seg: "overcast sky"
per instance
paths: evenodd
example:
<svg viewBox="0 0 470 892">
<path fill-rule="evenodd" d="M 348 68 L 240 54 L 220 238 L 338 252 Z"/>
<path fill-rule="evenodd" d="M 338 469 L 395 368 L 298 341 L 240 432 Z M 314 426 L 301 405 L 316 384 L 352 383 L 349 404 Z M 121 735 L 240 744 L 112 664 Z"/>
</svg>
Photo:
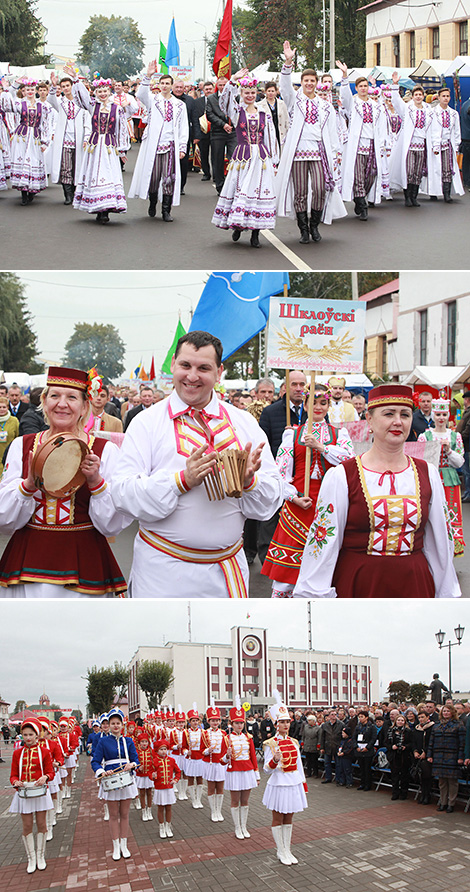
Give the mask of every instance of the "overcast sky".
<svg viewBox="0 0 470 892">
<path fill-rule="evenodd" d="M 183 600 L 167 601 L 115 600 L 23 602 L 4 599 L 1 608 L 3 634 L 0 661 L 0 696 L 14 705 L 19 698 L 36 704 L 43 692 L 64 708 L 86 708 L 86 683 L 83 679 L 88 667 L 112 665 L 115 660 L 127 664 L 140 645 L 160 646 L 167 641 L 188 641 L 188 602 Z M 466 628 L 462 644 L 452 648 L 453 689 L 469 691 L 470 602 L 401 600 L 312 601 L 313 649 L 378 657 L 382 697 L 392 679 L 405 678 L 408 682 L 431 681 L 433 672 L 439 672 L 444 683 L 448 684 L 448 649 L 439 650 L 434 635 L 441 628 L 455 642 L 454 628 L 460 624 Z M 192 642 L 230 643 L 230 627 L 240 625 L 268 629 L 268 641 L 271 646 L 308 648 L 307 606 L 304 600 L 274 601 L 254 600 L 247 601 L 191 601 Z"/>
</svg>

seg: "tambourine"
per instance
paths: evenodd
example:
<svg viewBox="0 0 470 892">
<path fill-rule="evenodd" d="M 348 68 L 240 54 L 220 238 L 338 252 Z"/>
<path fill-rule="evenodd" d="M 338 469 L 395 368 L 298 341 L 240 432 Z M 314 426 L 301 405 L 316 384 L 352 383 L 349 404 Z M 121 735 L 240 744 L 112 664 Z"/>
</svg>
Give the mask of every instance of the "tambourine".
<svg viewBox="0 0 470 892">
<path fill-rule="evenodd" d="M 83 460 L 90 452 L 88 445 L 74 434 L 68 432 L 64 432 L 48 439 L 37 449 L 32 461 L 32 473 L 36 487 L 54 498 L 68 498 L 82 486 L 86 479 L 80 469 Z"/>
</svg>

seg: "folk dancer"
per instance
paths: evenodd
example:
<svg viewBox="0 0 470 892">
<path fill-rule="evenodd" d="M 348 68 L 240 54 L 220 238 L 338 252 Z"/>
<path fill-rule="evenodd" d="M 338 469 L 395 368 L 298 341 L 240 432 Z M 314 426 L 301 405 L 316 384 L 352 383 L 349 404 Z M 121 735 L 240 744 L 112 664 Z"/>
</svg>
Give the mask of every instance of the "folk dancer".
<svg viewBox="0 0 470 892">
<path fill-rule="evenodd" d="M 464 194 L 464 189 L 457 161 L 457 155 L 461 141 L 460 118 L 458 112 L 449 106 L 450 98 L 450 90 L 446 87 L 441 87 L 438 92 L 439 98 L 439 103 L 433 110 L 431 129 L 431 135 L 434 154 L 438 156 L 442 192 L 445 203 L 452 203 L 452 192 L 458 195 Z M 437 194 L 441 194 L 440 188 Z"/>
<path fill-rule="evenodd" d="M 36 97 L 37 80 L 29 79 L 23 81 L 24 98 L 17 98 L 13 89 L 8 90 L 7 80 L 3 79 L 4 92 L 0 93 L 0 108 L 4 113 L 13 112 L 18 116 L 18 123 L 12 135 L 10 147 L 11 165 L 10 183 L 12 188 L 21 192 L 21 204 L 25 206 L 33 201 L 36 195 L 47 187 L 47 179 L 44 160 L 44 154 L 51 140 L 50 120 L 47 108 Z"/>
<path fill-rule="evenodd" d="M 424 90 L 419 84 L 412 88 L 412 100 L 407 105 L 400 96 L 398 82 L 398 73 L 393 72 L 391 89 L 393 106 L 400 115 L 403 124 L 390 159 L 390 186 L 392 190 L 403 189 L 406 207 L 420 207 L 417 198 L 419 190 L 426 194 L 435 194 L 432 184 L 435 161 L 432 144 L 432 123 L 434 113 L 424 101 Z"/>
<path fill-rule="evenodd" d="M 82 108 L 75 102 L 73 94 L 73 83 L 71 77 L 65 76 L 59 79 L 53 71 L 51 77 L 51 86 L 48 96 L 48 102 L 56 110 L 58 117 L 52 145 L 52 160 L 51 179 L 53 183 L 60 183 L 63 189 L 65 205 L 72 205 L 76 187 L 83 164 L 84 148 L 91 133 L 91 120 L 89 112 Z"/>
</svg>

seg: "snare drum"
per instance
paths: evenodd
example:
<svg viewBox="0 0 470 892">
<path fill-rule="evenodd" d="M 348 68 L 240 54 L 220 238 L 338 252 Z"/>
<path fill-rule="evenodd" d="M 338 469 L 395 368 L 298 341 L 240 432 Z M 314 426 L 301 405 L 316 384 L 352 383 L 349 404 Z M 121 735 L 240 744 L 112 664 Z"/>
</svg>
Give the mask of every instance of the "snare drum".
<svg viewBox="0 0 470 892">
<path fill-rule="evenodd" d="M 24 782 L 24 787 L 18 787 L 17 790 L 19 797 L 27 799 L 30 798 L 35 798 L 45 796 L 47 792 L 47 784 L 42 785 L 38 786 L 33 782 Z"/>
<path fill-rule="evenodd" d="M 102 791 L 109 792 L 123 788 L 132 785 L 134 779 L 132 774 L 129 770 L 117 772 L 112 775 L 101 778 Z"/>
<path fill-rule="evenodd" d="M 61 499 L 69 497 L 81 487 L 85 481 L 85 477 L 80 470 L 81 463 L 90 450 L 85 442 L 71 433 L 65 432 L 45 441 L 37 450 L 32 461 L 32 473 L 36 487 L 52 497 Z"/>
</svg>

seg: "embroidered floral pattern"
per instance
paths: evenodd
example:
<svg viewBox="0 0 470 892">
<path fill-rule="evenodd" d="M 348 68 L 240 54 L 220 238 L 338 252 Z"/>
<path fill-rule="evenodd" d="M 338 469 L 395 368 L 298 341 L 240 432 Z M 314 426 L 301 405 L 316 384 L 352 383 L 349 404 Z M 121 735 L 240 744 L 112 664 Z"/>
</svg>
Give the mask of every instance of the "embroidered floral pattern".
<svg viewBox="0 0 470 892">
<path fill-rule="evenodd" d="M 308 545 L 313 547 L 311 552 L 315 558 L 320 553 L 322 549 L 335 534 L 336 530 L 335 526 L 331 524 L 331 518 L 329 517 L 334 511 L 334 507 L 331 503 L 325 506 L 318 502 L 317 507 L 309 534 Z"/>
</svg>

